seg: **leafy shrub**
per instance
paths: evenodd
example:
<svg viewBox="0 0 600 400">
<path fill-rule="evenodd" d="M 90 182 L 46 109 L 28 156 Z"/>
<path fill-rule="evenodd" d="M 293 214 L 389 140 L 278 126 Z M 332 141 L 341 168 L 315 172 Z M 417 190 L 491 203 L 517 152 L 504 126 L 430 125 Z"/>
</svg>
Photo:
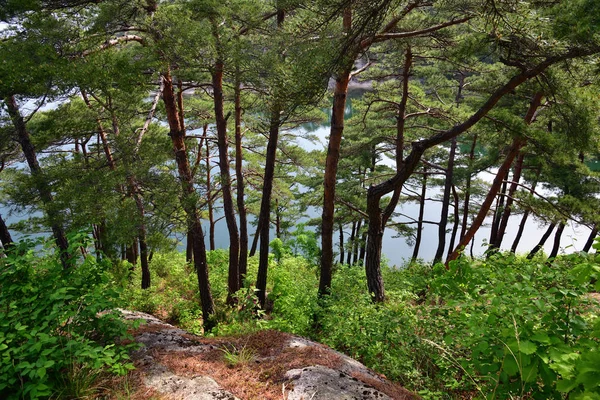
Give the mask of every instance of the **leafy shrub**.
<svg viewBox="0 0 600 400">
<path fill-rule="evenodd" d="M 557 258 L 552 263 L 526 260 L 509 254 L 501 254 L 486 261 L 470 262 L 463 258 L 452 263 L 448 271 L 439 265 L 436 271 L 438 275 L 431 283 L 431 301 L 443 304 L 430 309 L 429 326 L 431 336 L 443 336 L 443 344 L 460 363 L 460 369 L 475 379 L 488 398 L 504 398 L 527 395 L 541 399 L 560 398 L 568 392 L 570 398 L 593 398 L 600 395 L 599 378 L 600 374 L 597 308 L 584 306 L 585 298 L 593 272 L 600 270 L 596 263 L 589 264 L 589 256 L 574 254 Z"/>
<path fill-rule="evenodd" d="M 134 367 L 128 362 L 127 347 L 115 345 L 115 341 L 127 337 L 127 327 L 115 310 L 119 292 L 105 271 L 111 267 L 107 261 L 98 262 L 92 257 L 88 257 L 80 264 L 65 271 L 56 257 L 37 257 L 29 244 L 19 244 L 0 261 L 0 399 L 43 398 L 69 391 L 82 382 L 72 382 L 80 375 L 94 376 L 101 369 L 122 375 Z M 72 243 L 77 238 L 71 237 Z"/>
</svg>

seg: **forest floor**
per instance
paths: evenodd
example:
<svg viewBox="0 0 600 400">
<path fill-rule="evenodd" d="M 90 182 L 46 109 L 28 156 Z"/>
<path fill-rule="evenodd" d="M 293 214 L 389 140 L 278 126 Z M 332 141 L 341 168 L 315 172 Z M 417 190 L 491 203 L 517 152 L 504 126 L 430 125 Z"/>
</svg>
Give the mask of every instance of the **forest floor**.
<svg viewBox="0 0 600 400">
<path fill-rule="evenodd" d="M 132 354 L 136 369 L 127 376 L 110 381 L 112 398 L 147 399 L 165 400 L 178 399 L 259 399 L 312 400 L 361 399 L 367 400 L 404 399 L 418 399 L 419 397 L 370 370 L 358 362 L 325 346 L 300 337 L 272 330 L 261 331 L 245 336 L 209 338 L 195 336 L 147 314 L 137 312 L 123 311 L 125 318 L 132 320 L 144 319 L 144 323 L 133 332 L 135 340 L 143 346 Z"/>
</svg>

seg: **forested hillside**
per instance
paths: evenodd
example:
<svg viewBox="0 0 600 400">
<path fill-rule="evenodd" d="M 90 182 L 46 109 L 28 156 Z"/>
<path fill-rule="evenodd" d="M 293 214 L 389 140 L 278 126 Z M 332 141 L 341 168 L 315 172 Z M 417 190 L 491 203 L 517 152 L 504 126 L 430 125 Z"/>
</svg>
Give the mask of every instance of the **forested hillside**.
<svg viewBox="0 0 600 400">
<path fill-rule="evenodd" d="M 189 0 L 0 0 L 0 262 L 0 398 L 79 398 L 79 386 L 99 395 L 104 374 L 127 374 L 127 326 L 114 311 L 118 306 L 156 313 L 201 335 L 224 335 L 272 328 L 310 336 L 352 356 L 427 398 L 600 398 L 600 324 L 597 319 L 600 264 L 594 249 L 600 221 L 599 116 L 600 1 L 594 0 L 522 1 L 470 0 L 333 0 L 329 1 Z M 388 266 L 382 254 L 385 236 L 412 248 L 405 265 Z M 525 249 L 521 238 L 532 221 L 540 227 L 535 247 Z M 574 227 L 586 237 L 570 248 L 564 245 L 564 231 Z M 474 257 L 473 247 L 484 232 L 485 254 Z M 433 260 L 419 259 L 425 248 L 435 249 Z M 217 249 L 219 227 L 226 245 Z M 546 241 L 553 242 L 549 255 L 543 251 Z M 315 134 L 326 123 L 325 139 Z"/>
</svg>

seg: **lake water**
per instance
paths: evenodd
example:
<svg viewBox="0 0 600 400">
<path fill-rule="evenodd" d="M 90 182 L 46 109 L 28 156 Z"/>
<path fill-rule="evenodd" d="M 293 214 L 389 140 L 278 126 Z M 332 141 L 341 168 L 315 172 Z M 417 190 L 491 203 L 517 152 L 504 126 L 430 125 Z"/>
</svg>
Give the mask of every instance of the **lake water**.
<svg viewBox="0 0 600 400">
<path fill-rule="evenodd" d="M 383 242 L 383 254 L 388 261 L 390 265 L 403 266 L 412 254 L 413 248 L 404 237 L 394 237 L 395 232 L 387 228 Z M 590 232 L 589 228 L 569 222 L 564 231 L 561 241 L 561 252 L 572 252 L 581 250 L 585 243 Z M 526 225 L 517 252 L 527 253 L 536 245 L 546 229 L 546 226 L 538 226 L 539 222 L 531 215 Z M 437 249 L 438 239 L 437 225 L 424 224 L 423 237 L 419 253 L 419 257 L 427 261 L 432 260 Z M 323 125 L 309 132 L 319 138 L 315 143 L 302 138 L 298 139 L 299 144 L 307 150 L 326 149 L 329 126 Z M 488 240 L 490 233 L 489 225 L 491 218 L 488 218 L 484 226 L 480 228 L 474 240 L 474 255 L 481 255 L 485 250 L 484 244 Z M 218 248 L 224 248 L 228 246 L 228 234 L 224 218 L 215 225 L 215 243 Z M 426 201 L 424 220 L 439 222 L 442 207 L 441 202 Z M 510 219 L 503 243 L 503 248 L 509 248 L 514 240 L 521 218 L 515 215 Z M 6 206 L 0 204 L 0 213 L 9 225 L 27 217 L 26 213 L 10 213 Z M 416 218 L 418 214 L 418 203 L 404 203 L 397 207 L 396 212 Z M 432 188 L 427 191 L 427 198 L 441 198 L 441 188 Z M 482 172 L 478 178 L 491 182 L 495 175 L 490 172 Z M 553 245 L 553 236 L 550 236 L 544 247 L 545 252 L 549 253 Z M 311 218 L 320 217 L 321 209 L 314 208 L 308 211 Z M 18 240 L 22 235 L 11 229 L 14 240 Z M 254 234 L 254 229 L 249 226 L 250 234 Z M 397 218 L 395 222 L 403 222 L 403 218 Z M 348 238 L 351 232 L 347 231 L 344 236 Z M 450 233 L 445 243 L 450 243 Z M 384 162 L 394 165 L 392 161 L 388 160 Z M 207 231 L 207 222 L 203 227 Z M 336 231 L 334 240 L 338 240 Z M 453 228 L 449 223 L 447 229 Z M 348 113 L 352 113 L 349 107 Z M 300 136 L 304 133 L 299 131 Z"/>
</svg>

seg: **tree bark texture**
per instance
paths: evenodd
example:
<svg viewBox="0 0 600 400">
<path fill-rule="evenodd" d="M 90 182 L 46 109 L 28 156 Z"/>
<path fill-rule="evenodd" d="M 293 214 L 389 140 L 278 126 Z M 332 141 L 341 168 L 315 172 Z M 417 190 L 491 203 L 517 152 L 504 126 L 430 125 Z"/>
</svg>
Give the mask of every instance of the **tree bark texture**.
<svg viewBox="0 0 600 400">
<path fill-rule="evenodd" d="M 557 228 L 554 239 L 553 248 L 549 256 L 549 258 L 554 258 L 557 256 L 560 249 L 560 243 L 562 235 L 564 231 L 565 225 L 564 223 L 560 223 Z"/>
<path fill-rule="evenodd" d="M 352 259 L 352 255 L 354 244 L 356 232 L 356 221 L 353 221 L 352 225 L 351 234 L 348 242 L 347 251 L 346 263 L 347 265 L 351 265 Z"/>
<path fill-rule="evenodd" d="M 385 193 L 378 190 L 391 181 L 389 180 L 376 186 L 371 186 L 367 191 L 367 214 L 369 218 L 368 237 L 365 271 L 367 280 L 367 287 L 373 302 L 383 302 L 385 298 L 385 293 L 383 279 L 381 275 L 381 254 L 384 230 L 388 220 L 397 206 L 404 181 L 397 185 L 393 185 Z M 409 95 L 409 80 L 412 63 L 412 53 L 409 46 L 406 51 L 403 69 L 402 97 L 398 107 L 396 134 L 396 175 L 405 168 L 406 163 L 403 157 L 404 139 L 404 131 L 406 116 L 406 107 Z M 381 199 L 386 193 L 394 192 L 386 208 L 381 211 L 380 204 Z M 414 171 L 419 160 L 415 159 L 411 172 Z"/>
<path fill-rule="evenodd" d="M 24 120 L 19 109 L 18 105 L 14 96 L 9 96 L 5 100 L 9 114 L 16 132 L 16 138 L 24 154 L 34 180 L 36 187 L 41 199 L 48 217 L 56 244 L 59 250 L 61 263 L 65 269 L 70 267 L 71 256 L 68 251 L 69 247 L 65 232 L 59 220 L 59 212 L 53 203 L 53 196 L 50 187 L 46 181 L 42 170 L 39 164 L 35 148 L 32 142 Z"/>
<path fill-rule="evenodd" d="M 494 243 L 490 243 L 497 249 L 500 249 L 508 224 L 508 221 L 511 213 L 511 209 L 514 202 L 514 196 L 517 190 L 518 186 L 521 176 L 523 167 L 524 159 L 524 154 L 521 152 L 518 157 L 514 169 L 512 182 L 508 192 L 504 209 L 501 218 L 496 237 L 496 241 Z"/>
<path fill-rule="evenodd" d="M 339 223 L 339 244 L 340 254 L 339 263 L 342 264 L 344 263 L 344 253 L 345 248 L 344 237 L 343 224 Z"/>
<path fill-rule="evenodd" d="M 527 259 L 532 259 L 539 250 L 541 250 L 554 229 L 556 225 L 555 223 L 551 223 L 537 245 L 531 250 L 527 257 Z"/>
<path fill-rule="evenodd" d="M 236 78 L 237 79 L 234 96 L 235 110 L 235 134 L 236 162 L 235 166 L 236 174 L 236 182 L 237 186 L 236 197 L 240 225 L 239 234 L 239 273 L 240 279 L 239 286 L 243 288 L 243 282 L 247 274 L 248 256 L 248 230 L 247 213 L 245 203 L 245 184 L 243 170 L 242 128 L 241 83 L 239 80 L 239 71 L 237 71 Z"/>
<path fill-rule="evenodd" d="M 595 240 L 595 239 L 598 235 L 599 230 L 598 229 L 598 225 L 596 222 L 592 228 L 592 229 L 588 238 L 582 250 L 584 252 L 589 252 Z"/>
<path fill-rule="evenodd" d="M 363 222 L 362 218 L 358 221 L 357 225 L 356 232 L 354 236 L 355 239 L 352 244 L 353 252 L 353 256 L 352 260 L 351 265 L 355 265 L 358 263 L 358 259 L 360 244 L 360 240 L 359 238 L 361 234 L 361 231 Z"/>
<path fill-rule="evenodd" d="M 208 274 L 208 269 L 204 239 L 199 213 L 196 202 L 196 196 L 193 179 L 186 150 L 184 121 L 180 117 L 175 99 L 172 80 L 170 73 L 166 71 L 163 75 L 164 86 L 163 91 L 163 100 L 169 125 L 169 133 L 172 143 L 180 181 L 182 186 L 182 204 L 187 217 L 188 230 L 192 232 L 194 265 L 196 270 L 203 317 L 203 325 L 206 332 L 214 326 L 213 318 L 214 312 L 214 306 Z"/>
<path fill-rule="evenodd" d="M 523 233 L 525 225 L 528 219 L 529 213 L 530 215 L 530 210 L 525 210 L 518 228 L 518 230 L 512 245 L 511 248 L 511 253 L 515 253 Z M 538 169 L 536 179 L 531 186 L 530 193 L 534 193 L 537 182 L 541 173 L 541 169 Z"/>
<path fill-rule="evenodd" d="M 491 245 L 490 248 L 492 249 L 494 248 L 493 244 L 496 243 L 499 226 L 502 218 L 502 214 L 504 207 L 505 198 L 507 193 L 507 183 L 510 171 L 506 171 L 506 175 L 504 176 L 502 185 L 497 198 L 496 206 L 494 210 L 492 221 L 489 244 Z"/>
<path fill-rule="evenodd" d="M 10 247 L 13 243 L 13 239 L 12 238 L 9 230 L 4 220 L 0 214 L 0 241 L 2 246 L 6 249 Z"/>
<path fill-rule="evenodd" d="M 447 255 L 449 255 L 454 247 L 458 231 L 460 221 L 459 198 L 457 191 L 455 186 L 453 184 L 452 189 L 452 193 L 454 201 L 454 216 L 453 227 L 451 235 L 451 240 L 448 249 Z"/>
<path fill-rule="evenodd" d="M 446 265 L 451 261 L 455 260 L 459 255 L 461 250 L 465 248 L 473 238 L 475 234 L 482 224 L 499 190 L 502 185 L 507 173 L 515 158 L 526 143 L 526 139 L 519 137 L 515 137 L 503 162 L 498 171 L 490 189 L 479 211 L 470 228 L 450 255 L 446 261 Z M 542 94 L 538 92 L 534 95 L 524 119 L 525 123 L 529 125 L 533 119 L 534 115 L 541 103 Z"/>
<path fill-rule="evenodd" d="M 419 213 L 417 223 L 415 243 L 411 259 L 414 261 L 418 258 L 418 255 L 422 239 L 422 235 L 424 214 L 425 203 L 427 184 L 427 166 L 423 166 L 423 174 L 419 204 Z"/>
<path fill-rule="evenodd" d="M 277 147 L 280 127 L 280 108 L 276 103 L 272 110 L 270 120 L 269 135 L 266 155 L 264 177 L 261 205 L 258 222 L 260 229 L 259 268 L 258 270 L 256 287 L 257 295 L 261 308 L 264 308 L 266 297 L 266 285 L 267 277 L 270 237 L 270 224 L 271 198 L 275 168 Z"/>
<path fill-rule="evenodd" d="M 447 233 L 446 231 L 450 202 L 450 198 L 453 182 L 454 163 L 457 144 L 456 137 L 452 139 L 448 159 L 448 163 L 446 171 L 446 177 L 442 202 L 442 207 L 440 221 L 438 228 L 438 247 L 434 259 L 434 263 L 440 262 L 444 254 Z"/>
<path fill-rule="evenodd" d="M 334 91 L 334 97 L 326 162 L 323 185 L 324 186 L 323 207 L 321 222 L 321 260 L 319 290 L 319 296 L 323 296 L 329 293 L 331 285 L 333 264 L 333 236 L 335 204 L 335 191 L 337 171 L 341 145 L 342 136 L 344 128 L 344 113 L 346 105 L 347 90 L 350 78 L 351 68 L 347 68 L 339 74 L 336 80 Z"/>
<path fill-rule="evenodd" d="M 209 142 L 207 139 L 206 144 L 206 184 L 207 202 L 209 225 L 209 250 L 214 251 L 216 247 L 215 244 L 215 225 L 213 205 L 212 183 L 210 159 L 210 151 Z"/>
<path fill-rule="evenodd" d="M 212 78 L 214 105 L 217 135 L 217 143 L 219 151 L 220 182 L 223 200 L 223 208 L 229 236 L 229 260 L 228 283 L 228 290 L 227 303 L 232 304 L 234 300 L 233 296 L 240 288 L 239 253 L 239 235 L 232 196 L 227 129 L 227 122 L 224 115 L 223 80 L 223 70 L 224 66 L 221 61 L 217 61 L 212 72 Z"/>
<path fill-rule="evenodd" d="M 470 169 L 468 174 L 466 179 L 464 204 L 463 209 L 463 213 L 461 225 L 461 230 L 460 239 L 462 239 L 467 232 L 468 220 L 470 205 L 471 185 L 472 177 Z M 472 167 L 475 153 L 475 149 L 477 142 L 477 134 L 475 134 L 472 143 L 469 155 L 469 169 L 473 168 Z"/>
</svg>

